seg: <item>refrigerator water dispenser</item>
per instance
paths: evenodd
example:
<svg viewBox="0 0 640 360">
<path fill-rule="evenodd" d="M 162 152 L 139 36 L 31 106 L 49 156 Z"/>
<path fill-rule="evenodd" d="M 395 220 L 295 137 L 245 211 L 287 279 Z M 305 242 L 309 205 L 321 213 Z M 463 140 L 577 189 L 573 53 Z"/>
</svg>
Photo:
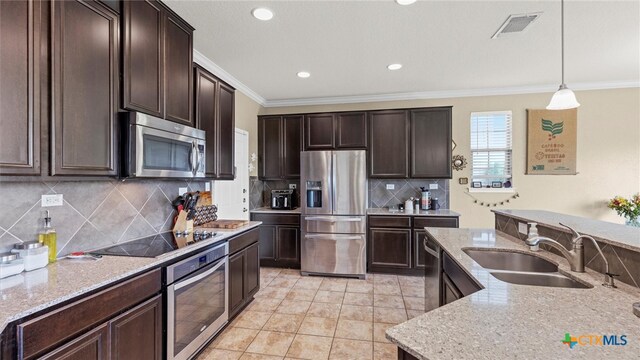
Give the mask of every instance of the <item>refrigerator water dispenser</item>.
<svg viewBox="0 0 640 360">
<path fill-rule="evenodd" d="M 307 208 L 322 208 L 322 181 L 307 181 L 306 184 L 307 192 L 306 197 L 307 195 Z"/>
</svg>

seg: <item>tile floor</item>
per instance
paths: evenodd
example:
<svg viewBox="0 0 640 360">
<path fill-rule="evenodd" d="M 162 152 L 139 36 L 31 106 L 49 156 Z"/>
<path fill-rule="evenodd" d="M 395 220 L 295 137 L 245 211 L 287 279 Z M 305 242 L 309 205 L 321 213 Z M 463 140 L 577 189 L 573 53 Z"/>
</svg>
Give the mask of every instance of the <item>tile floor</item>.
<svg viewBox="0 0 640 360">
<path fill-rule="evenodd" d="M 301 277 L 298 270 L 267 268 L 261 268 L 261 288 L 254 301 L 199 355 L 198 360 L 253 359 L 327 359 L 353 360 L 360 359 L 397 360 L 397 348 L 384 337 L 387 328 L 423 313 L 424 305 L 424 279 L 420 277 L 368 274 L 366 280 L 346 279 L 323 277 Z"/>
</svg>

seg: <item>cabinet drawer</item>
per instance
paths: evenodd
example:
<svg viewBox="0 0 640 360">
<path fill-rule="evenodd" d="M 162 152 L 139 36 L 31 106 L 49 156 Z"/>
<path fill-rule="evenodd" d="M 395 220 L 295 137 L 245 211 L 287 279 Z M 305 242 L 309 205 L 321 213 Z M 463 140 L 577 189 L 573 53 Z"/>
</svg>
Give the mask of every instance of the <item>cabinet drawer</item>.
<svg viewBox="0 0 640 360">
<path fill-rule="evenodd" d="M 389 227 L 410 228 L 411 226 L 411 217 L 407 216 L 369 216 L 369 227 Z"/>
<path fill-rule="evenodd" d="M 125 309 L 129 308 L 160 292 L 161 288 L 161 270 L 157 269 L 124 282 L 26 322 L 17 326 L 18 338 L 18 350 L 26 360 L 51 349 L 56 345 L 73 338 L 95 325 L 103 322 Z"/>
<path fill-rule="evenodd" d="M 253 221 L 260 221 L 267 225 L 300 225 L 300 215 L 296 214 L 273 214 L 255 213 L 250 215 Z"/>
<path fill-rule="evenodd" d="M 465 296 L 469 295 L 481 289 L 481 288 L 451 257 L 447 252 L 443 251 L 442 253 L 443 269 L 458 290 Z"/>
<path fill-rule="evenodd" d="M 414 220 L 414 228 L 434 227 L 457 228 L 458 226 L 458 217 L 415 217 Z"/>
<path fill-rule="evenodd" d="M 258 241 L 259 237 L 259 231 L 258 227 L 248 231 L 234 237 L 229 240 L 229 254 L 232 254 Z"/>
</svg>

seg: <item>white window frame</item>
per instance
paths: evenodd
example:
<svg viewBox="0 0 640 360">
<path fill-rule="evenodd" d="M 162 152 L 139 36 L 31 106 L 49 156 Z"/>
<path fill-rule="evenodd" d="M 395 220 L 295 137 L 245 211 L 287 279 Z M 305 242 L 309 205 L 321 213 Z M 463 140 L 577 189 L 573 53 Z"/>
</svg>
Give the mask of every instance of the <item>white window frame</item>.
<svg viewBox="0 0 640 360">
<path fill-rule="evenodd" d="M 471 112 L 469 119 L 470 129 L 470 154 L 471 172 L 469 186 L 469 192 L 511 193 L 515 192 L 513 178 L 513 115 L 511 110 L 503 110 L 501 111 L 493 111 Z M 484 115 L 507 115 L 507 129 L 510 133 L 507 136 L 506 147 L 497 148 L 481 147 L 474 148 L 472 137 L 474 133 L 473 125 L 474 125 L 473 118 Z M 512 183 L 511 188 L 488 188 L 484 187 L 480 188 L 473 188 L 471 184 L 475 181 L 483 181 L 483 186 L 490 185 L 491 179 L 490 177 L 482 177 L 474 176 L 474 152 L 505 152 L 507 157 L 505 165 L 509 168 L 505 170 L 505 176 L 500 178 L 504 179 L 503 181 L 509 180 Z"/>
</svg>

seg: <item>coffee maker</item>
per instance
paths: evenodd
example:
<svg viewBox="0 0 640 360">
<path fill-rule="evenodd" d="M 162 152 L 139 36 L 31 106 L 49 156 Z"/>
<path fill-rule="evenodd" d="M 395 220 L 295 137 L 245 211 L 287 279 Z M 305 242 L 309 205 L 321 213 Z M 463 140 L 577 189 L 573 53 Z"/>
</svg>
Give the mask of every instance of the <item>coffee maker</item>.
<svg viewBox="0 0 640 360">
<path fill-rule="evenodd" d="M 287 190 L 271 190 L 271 209 L 286 210 L 291 210 L 297 208 L 297 198 L 295 194 L 295 190 L 291 189 Z"/>
</svg>

